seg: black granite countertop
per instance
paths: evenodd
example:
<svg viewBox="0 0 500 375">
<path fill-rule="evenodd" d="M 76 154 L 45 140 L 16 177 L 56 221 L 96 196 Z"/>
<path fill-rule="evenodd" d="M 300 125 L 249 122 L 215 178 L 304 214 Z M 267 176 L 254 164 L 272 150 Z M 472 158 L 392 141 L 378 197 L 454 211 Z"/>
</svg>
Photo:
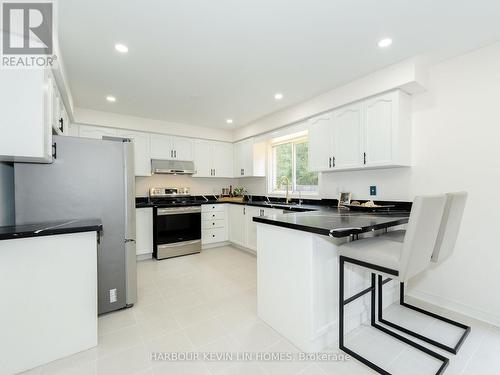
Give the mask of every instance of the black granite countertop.
<svg viewBox="0 0 500 375">
<path fill-rule="evenodd" d="M 303 200 L 303 204 L 299 205 L 297 200 L 293 199 L 291 204 L 286 205 L 283 198 L 270 198 L 270 202 L 261 196 L 254 196 L 251 201 L 239 202 L 230 202 L 218 201 L 214 196 L 207 196 L 208 201 L 201 196 L 193 197 L 193 202 L 183 204 L 178 206 L 197 206 L 211 204 L 232 204 L 281 209 L 286 211 L 299 212 L 308 212 L 312 211 L 325 212 L 337 212 L 337 199 L 307 199 Z M 411 208 L 411 202 L 375 201 L 375 203 L 384 204 L 395 204 L 395 211 L 402 212 L 409 212 Z M 151 201 L 146 197 L 138 197 L 136 200 L 136 208 L 155 207 L 163 207 L 163 205 Z M 359 200 L 362 202 L 365 200 Z"/>
<path fill-rule="evenodd" d="M 100 220 L 96 219 L 89 219 L 87 220 L 72 220 L 53 222 L 38 223 L 0 227 L 0 240 L 15 239 L 33 237 L 74 233 L 97 231 L 102 231 L 102 224 Z"/>
<path fill-rule="evenodd" d="M 257 222 L 328 236 L 339 238 L 362 233 L 374 230 L 383 229 L 407 223 L 409 218 L 409 212 L 405 211 L 397 211 L 370 213 L 348 211 L 347 209 L 339 209 L 335 207 L 331 207 L 327 210 L 321 210 L 317 212 L 293 213 L 260 217 L 254 217 L 253 220 Z"/>
</svg>

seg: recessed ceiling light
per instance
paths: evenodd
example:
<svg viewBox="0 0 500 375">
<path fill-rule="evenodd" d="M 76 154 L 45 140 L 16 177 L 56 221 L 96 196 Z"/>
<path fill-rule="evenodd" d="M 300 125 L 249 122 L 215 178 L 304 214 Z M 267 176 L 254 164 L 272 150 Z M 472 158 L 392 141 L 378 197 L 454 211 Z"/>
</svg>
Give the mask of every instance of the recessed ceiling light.
<svg viewBox="0 0 500 375">
<path fill-rule="evenodd" d="M 107 96 L 106 99 L 108 102 L 116 102 L 116 98 L 113 96 Z"/>
<path fill-rule="evenodd" d="M 227 119 L 226 120 L 227 125 L 228 124 L 232 124 L 233 123 L 233 119 L 229 118 Z"/>
<path fill-rule="evenodd" d="M 283 99 L 283 94 L 281 93 L 276 93 L 274 96 L 275 100 L 279 100 Z"/>
<path fill-rule="evenodd" d="M 128 52 L 128 48 L 127 46 L 123 44 L 118 43 L 116 44 L 115 45 L 115 50 L 116 50 L 121 53 L 126 53 Z"/>
<path fill-rule="evenodd" d="M 385 39 L 381 39 L 378 43 L 378 47 L 382 48 L 386 48 L 393 44 L 391 43 L 393 42 L 391 38 L 383 38 Z"/>
</svg>

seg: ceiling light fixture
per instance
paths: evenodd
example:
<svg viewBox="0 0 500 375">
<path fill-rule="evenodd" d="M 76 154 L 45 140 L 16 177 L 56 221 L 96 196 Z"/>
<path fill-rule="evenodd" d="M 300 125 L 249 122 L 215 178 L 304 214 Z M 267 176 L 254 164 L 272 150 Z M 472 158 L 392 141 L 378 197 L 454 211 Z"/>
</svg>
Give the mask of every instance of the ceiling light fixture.
<svg viewBox="0 0 500 375">
<path fill-rule="evenodd" d="M 386 48 L 392 45 L 392 41 L 393 42 L 391 38 L 383 38 L 385 39 L 381 39 L 378 43 L 378 47 L 382 48 Z"/>
<path fill-rule="evenodd" d="M 115 50 L 121 53 L 126 53 L 128 52 L 128 48 L 127 46 L 123 44 L 118 43 L 116 44 L 115 45 Z"/>
<path fill-rule="evenodd" d="M 226 123 L 228 124 L 232 124 L 233 123 L 233 119 L 229 118 L 230 119 L 226 119 Z"/>
<path fill-rule="evenodd" d="M 279 100 L 283 99 L 283 94 L 281 93 L 276 93 L 274 96 L 275 100 Z"/>
<path fill-rule="evenodd" d="M 106 99 L 108 102 L 116 102 L 116 98 L 113 96 L 107 96 Z"/>
</svg>

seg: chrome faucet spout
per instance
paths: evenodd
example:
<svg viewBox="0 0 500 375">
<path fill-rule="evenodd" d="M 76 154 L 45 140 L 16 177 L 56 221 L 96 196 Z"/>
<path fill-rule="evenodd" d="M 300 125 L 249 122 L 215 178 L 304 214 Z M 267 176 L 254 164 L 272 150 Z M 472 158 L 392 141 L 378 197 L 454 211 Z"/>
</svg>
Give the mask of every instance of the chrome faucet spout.
<svg viewBox="0 0 500 375">
<path fill-rule="evenodd" d="M 280 185 L 283 185 L 283 180 L 286 184 L 286 188 L 285 203 L 288 204 L 289 204 L 290 201 L 289 192 L 290 181 L 288 177 L 286 176 L 282 176 L 280 180 Z"/>
</svg>

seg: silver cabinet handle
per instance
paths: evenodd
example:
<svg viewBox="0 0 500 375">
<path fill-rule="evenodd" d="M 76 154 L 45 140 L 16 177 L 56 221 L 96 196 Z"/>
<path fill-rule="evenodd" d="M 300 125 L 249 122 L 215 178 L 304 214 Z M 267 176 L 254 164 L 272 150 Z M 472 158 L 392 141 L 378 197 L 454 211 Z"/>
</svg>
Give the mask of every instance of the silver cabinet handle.
<svg viewBox="0 0 500 375">
<path fill-rule="evenodd" d="M 330 156 L 329 161 L 329 168 L 333 167 L 332 166 L 332 159 Z"/>
<path fill-rule="evenodd" d="M 333 155 L 332 160 L 332 167 L 335 167 L 335 158 Z"/>
</svg>

